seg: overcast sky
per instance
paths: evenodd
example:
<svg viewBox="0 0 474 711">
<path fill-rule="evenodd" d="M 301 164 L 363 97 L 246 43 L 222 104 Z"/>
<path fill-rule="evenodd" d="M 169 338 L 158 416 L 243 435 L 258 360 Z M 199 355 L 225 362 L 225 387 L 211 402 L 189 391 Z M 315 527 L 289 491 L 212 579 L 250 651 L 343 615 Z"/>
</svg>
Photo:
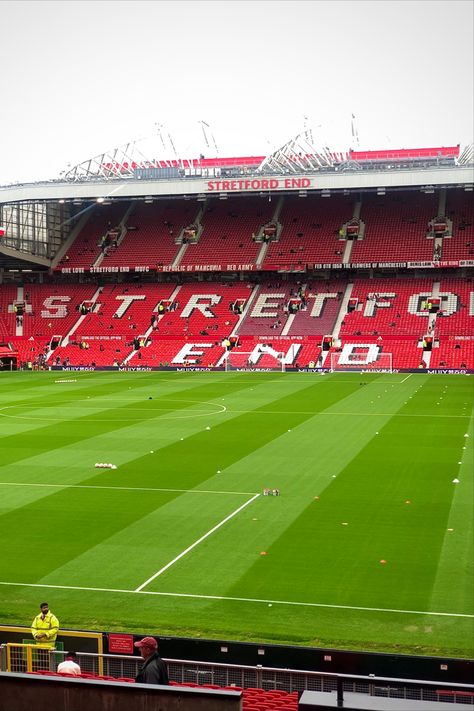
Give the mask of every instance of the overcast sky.
<svg viewBox="0 0 474 711">
<path fill-rule="evenodd" d="M 318 140 L 338 151 L 356 147 L 351 135 L 351 113 L 355 114 L 361 149 L 465 145 L 473 140 L 473 3 L 469 0 L 432 0 L 306 1 L 292 0 L 88 1 L 6 0 L 0 2 L 2 102 L 0 117 L 0 184 L 55 177 L 65 168 L 132 139 L 152 134 L 157 123 L 166 127 L 180 156 L 215 155 L 211 133 L 221 155 L 265 155 L 295 136 L 306 124 L 318 130 Z M 199 121 L 207 121 L 207 147 Z"/>
</svg>

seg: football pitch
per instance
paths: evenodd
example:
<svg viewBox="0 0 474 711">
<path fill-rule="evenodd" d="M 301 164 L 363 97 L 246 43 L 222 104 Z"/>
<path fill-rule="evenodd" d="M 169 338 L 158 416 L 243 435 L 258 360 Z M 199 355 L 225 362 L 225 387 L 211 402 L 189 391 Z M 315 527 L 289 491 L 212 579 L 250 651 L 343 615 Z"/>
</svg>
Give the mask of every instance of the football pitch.
<svg viewBox="0 0 474 711">
<path fill-rule="evenodd" d="M 3 624 L 29 625 L 41 601 L 46 600 L 64 628 L 255 641 L 465 657 L 473 655 L 473 378 L 417 374 L 209 373 L 23 372 L 0 375 L 0 595 Z M 280 489 L 280 496 L 263 496 L 263 489 Z M 95 468 L 97 463 L 113 463 L 118 469 Z"/>
</svg>

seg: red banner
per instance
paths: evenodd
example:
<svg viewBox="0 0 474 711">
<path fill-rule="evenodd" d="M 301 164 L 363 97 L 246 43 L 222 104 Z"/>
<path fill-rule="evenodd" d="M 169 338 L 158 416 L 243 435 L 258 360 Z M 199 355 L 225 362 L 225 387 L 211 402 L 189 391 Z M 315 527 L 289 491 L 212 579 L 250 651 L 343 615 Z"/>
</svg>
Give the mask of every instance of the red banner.
<svg viewBox="0 0 474 711">
<path fill-rule="evenodd" d="M 67 275 L 90 273 L 101 274 L 134 273 L 192 273 L 273 271 L 294 273 L 305 272 L 309 269 L 320 270 L 336 270 L 366 268 L 407 268 L 411 269 L 422 268 L 453 268 L 467 266 L 474 266 L 474 260 L 443 260 L 445 261 L 395 262 L 342 263 L 304 263 L 300 264 L 294 263 L 271 265 L 258 265 L 254 263 L 234 263 L 190 264 L 174 266 L 168 265 L 102 266 L 95 267 L 91 266 L 71 267 L 56 267 L 55 271 Z"/>
</svg>

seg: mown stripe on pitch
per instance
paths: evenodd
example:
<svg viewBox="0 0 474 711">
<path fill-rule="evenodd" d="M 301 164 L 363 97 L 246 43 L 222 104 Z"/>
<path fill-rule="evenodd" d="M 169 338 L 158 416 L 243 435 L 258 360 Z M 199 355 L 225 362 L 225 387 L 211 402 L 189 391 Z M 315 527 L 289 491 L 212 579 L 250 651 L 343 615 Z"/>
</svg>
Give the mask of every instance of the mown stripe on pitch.
<svg viewBox="0 0 474 711">
<path fill-rule="evenodd" d="M 231 591 L 238 595 L 244 589 L 258 595 L 270 594 L 269 583 L 279 571 L 286 569 L 288 580 L 307 578 L 307 583 L 321 601 L 339 604 L 412 607 L 428 610 L 454 489 L 452 482 L 457 470 L 457 455 L 452 446 L 453 441 L 461 443 L 468 421 L 454 419 L 420 428 L 419 419 L 402 418 L 392 418 L 354 458 L 324 492 L 317 504 L 313 501 L 285 533 L 268 548 L 264 562 L 258 561 Z M 401 413 L 426 408 L 426 396 L 422 389 L 402 406 Z M 456 396 L 445 404 L 447 409 L 456 408 Z M 465 397 L 469 383 L 460 392 Z M 431 403 L 433 393 L 430 388 L 428 398 Z M 265 575 L 261 575 L 262 564 L 265 568 Z"/>
<path fill-rule="evenodd" d="M 98 529 L 90 532 L 82 530 L 80 525 L 76 528 L 71 505 L 93 507 L 98 492 L 82 491 L 78 497 L 77 490 L 67 490 L 43 498 L 42 500 L 10 512 L 0 518 L 0 537 L 12 541 L 8 556 L 12 561 L 18 556 L 24 556 L 21 565 L 29 569 L 33 578 L 37 579 L 93 546 L 142 518 L 158 508 L 155 497 L 151 497 L 139 510 L 116 509 L 113 505 L 97 511 Z M 251 421 L 252 415 L 247 414 L 214 427 L 216 447 L 207 446 L 206 431 L 196 434 L 183 443 L 175 443 L 160 450 L 160 466 L 165 472 L 168 466 L 172 477 L 187 488 L 198 485 L 209 478 L 210 471 L 214 472 L 218 461 L 226 467 L 284 432 L 288 427 L 289 419 L 270 414 L 265 427 L 261 427 L 261 417 L 256 417 Z M 326 407 L 358 385 L 346 384 L 322 395 L 321 406 Z M 272 409 L 288 410 L 298 396 L 291 395 L 272 402 Z M 127 475 L 127 468 L 131 476 L 146 461 L 142 458 L 121 467 L 121 476 Z M 68 524 L 80 533 L 72 538 L 73 550 L 68 547 L 66 540 L 60 532 L 68 529 Z M 204 399 L 209 397 L 209 389 L 198 388 L 190 391 L 193 395 Z M 295 415 L 290 418 L 293 426 L 306 420 L 307 416 Z M 42 439 L 48 431 L 51 437 L 53 428 L 40 429 Z M 179 495 L 161 498 L 163 505 Z M 235 439 L 236 428 L 247 434 Z M 103 481 L 103 477 L 92 477 L 86 482 Z M 239 391 L 243 388 L 237 381 L 233 390 Z M 77 429 L 80 419 L 71 422 L 72 427 Z M 66 520 L 61 520 L 62 511 L 67 511 Z M 315 387 L 315 383 L 308 383 L 307 389 Z M 80 433 L 76 432 L 76 441 L 80 439 Z M 26 561 L 27 552 L 31 561 Z M 47 446 L 43 440 L 43 451 Z M 6 558 L 3 565 L 8 568 Z"/>
</svg>

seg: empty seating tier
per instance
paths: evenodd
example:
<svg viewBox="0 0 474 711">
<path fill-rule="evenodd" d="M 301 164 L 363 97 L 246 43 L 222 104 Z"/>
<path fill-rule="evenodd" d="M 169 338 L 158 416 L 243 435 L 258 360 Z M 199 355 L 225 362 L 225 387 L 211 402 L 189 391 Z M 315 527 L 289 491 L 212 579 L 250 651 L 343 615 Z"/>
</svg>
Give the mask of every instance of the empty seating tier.
<svg viewBox="0 0 474 711">
<path fill-rule="evenodd" d="M 110 229 L 117 227 L 119 223 L 124 216 L 130 203 L 125 202 L 107 206 L 96 206 L 91 209 L 91 213 L 86 223 L 68 250 L 65 256 L 59 266 L 76 267 L 91 267 L 101 254 L 101 240 Z"/>
<path fill-rule="evenodd" d="M 279 219 L 282 229 L 279 241 L 270 243 L 263 265 L 264 269 L 276 265 L 285 265 L 302 266 L 306 264 L 323 263 L 341 263 L 346 243 L 344 239 L 340 240 L 339 233 L 340 228 L 353 217 L 354 199 L 349 197 L 335 196 L 329 198 L 311 197 L 304 198 L 286 197 Z"/>
<path fill-rule="evenodd" d="M 131 267 L 135 265 L 158 267 L 170 265 L 174 260 L 180 247 L 176 242 L 183 228 L 194 222 L 197 212 L 196 203 L 179 201 L 175 203 L 160 202 L 149 204 L 141 202 L 134 207 L 127 220 L 127 231 L 123 240 L 116 248 L 112 247 L 108 249 L 101 266 L 127 266 Z"/>
<path fill-rule="evenodd" d="M 432 261 L 434 252 L 433 240 L 426 237 L 429 221 L 437 215 L 439 194 L 427 194 L 416 192 L 406 192 L 387 195 L 363 195 L 360 218 L 365 223 L 365 231 L 363 239 L 354 241 L 350 262 L 357 263 L 423 261 Z"/>
<path fill-rule="evenodd" d="M 203 231 L 197 244 L 189 244 L 180 263 L 181 266 L 202 264 L 217 265 L 233 265 L 254 264 L 262 244 L 253 242 L 252 236 L 257 234 L 262 226 L 271 220 L 274 206 L 264 198 L 252 198 L 242 199 L 217 200 L 207 205 L 202 219 Z"/>
<path fill-rule="evenodd" d="M 453 236 L 443 239 L 442 252 L 442 260 L 474 260 L 474 205 L 471 192 L 452 190 L 447 191 L 446 212 L 446 217 L 452 221 Z"/>
</svg>

